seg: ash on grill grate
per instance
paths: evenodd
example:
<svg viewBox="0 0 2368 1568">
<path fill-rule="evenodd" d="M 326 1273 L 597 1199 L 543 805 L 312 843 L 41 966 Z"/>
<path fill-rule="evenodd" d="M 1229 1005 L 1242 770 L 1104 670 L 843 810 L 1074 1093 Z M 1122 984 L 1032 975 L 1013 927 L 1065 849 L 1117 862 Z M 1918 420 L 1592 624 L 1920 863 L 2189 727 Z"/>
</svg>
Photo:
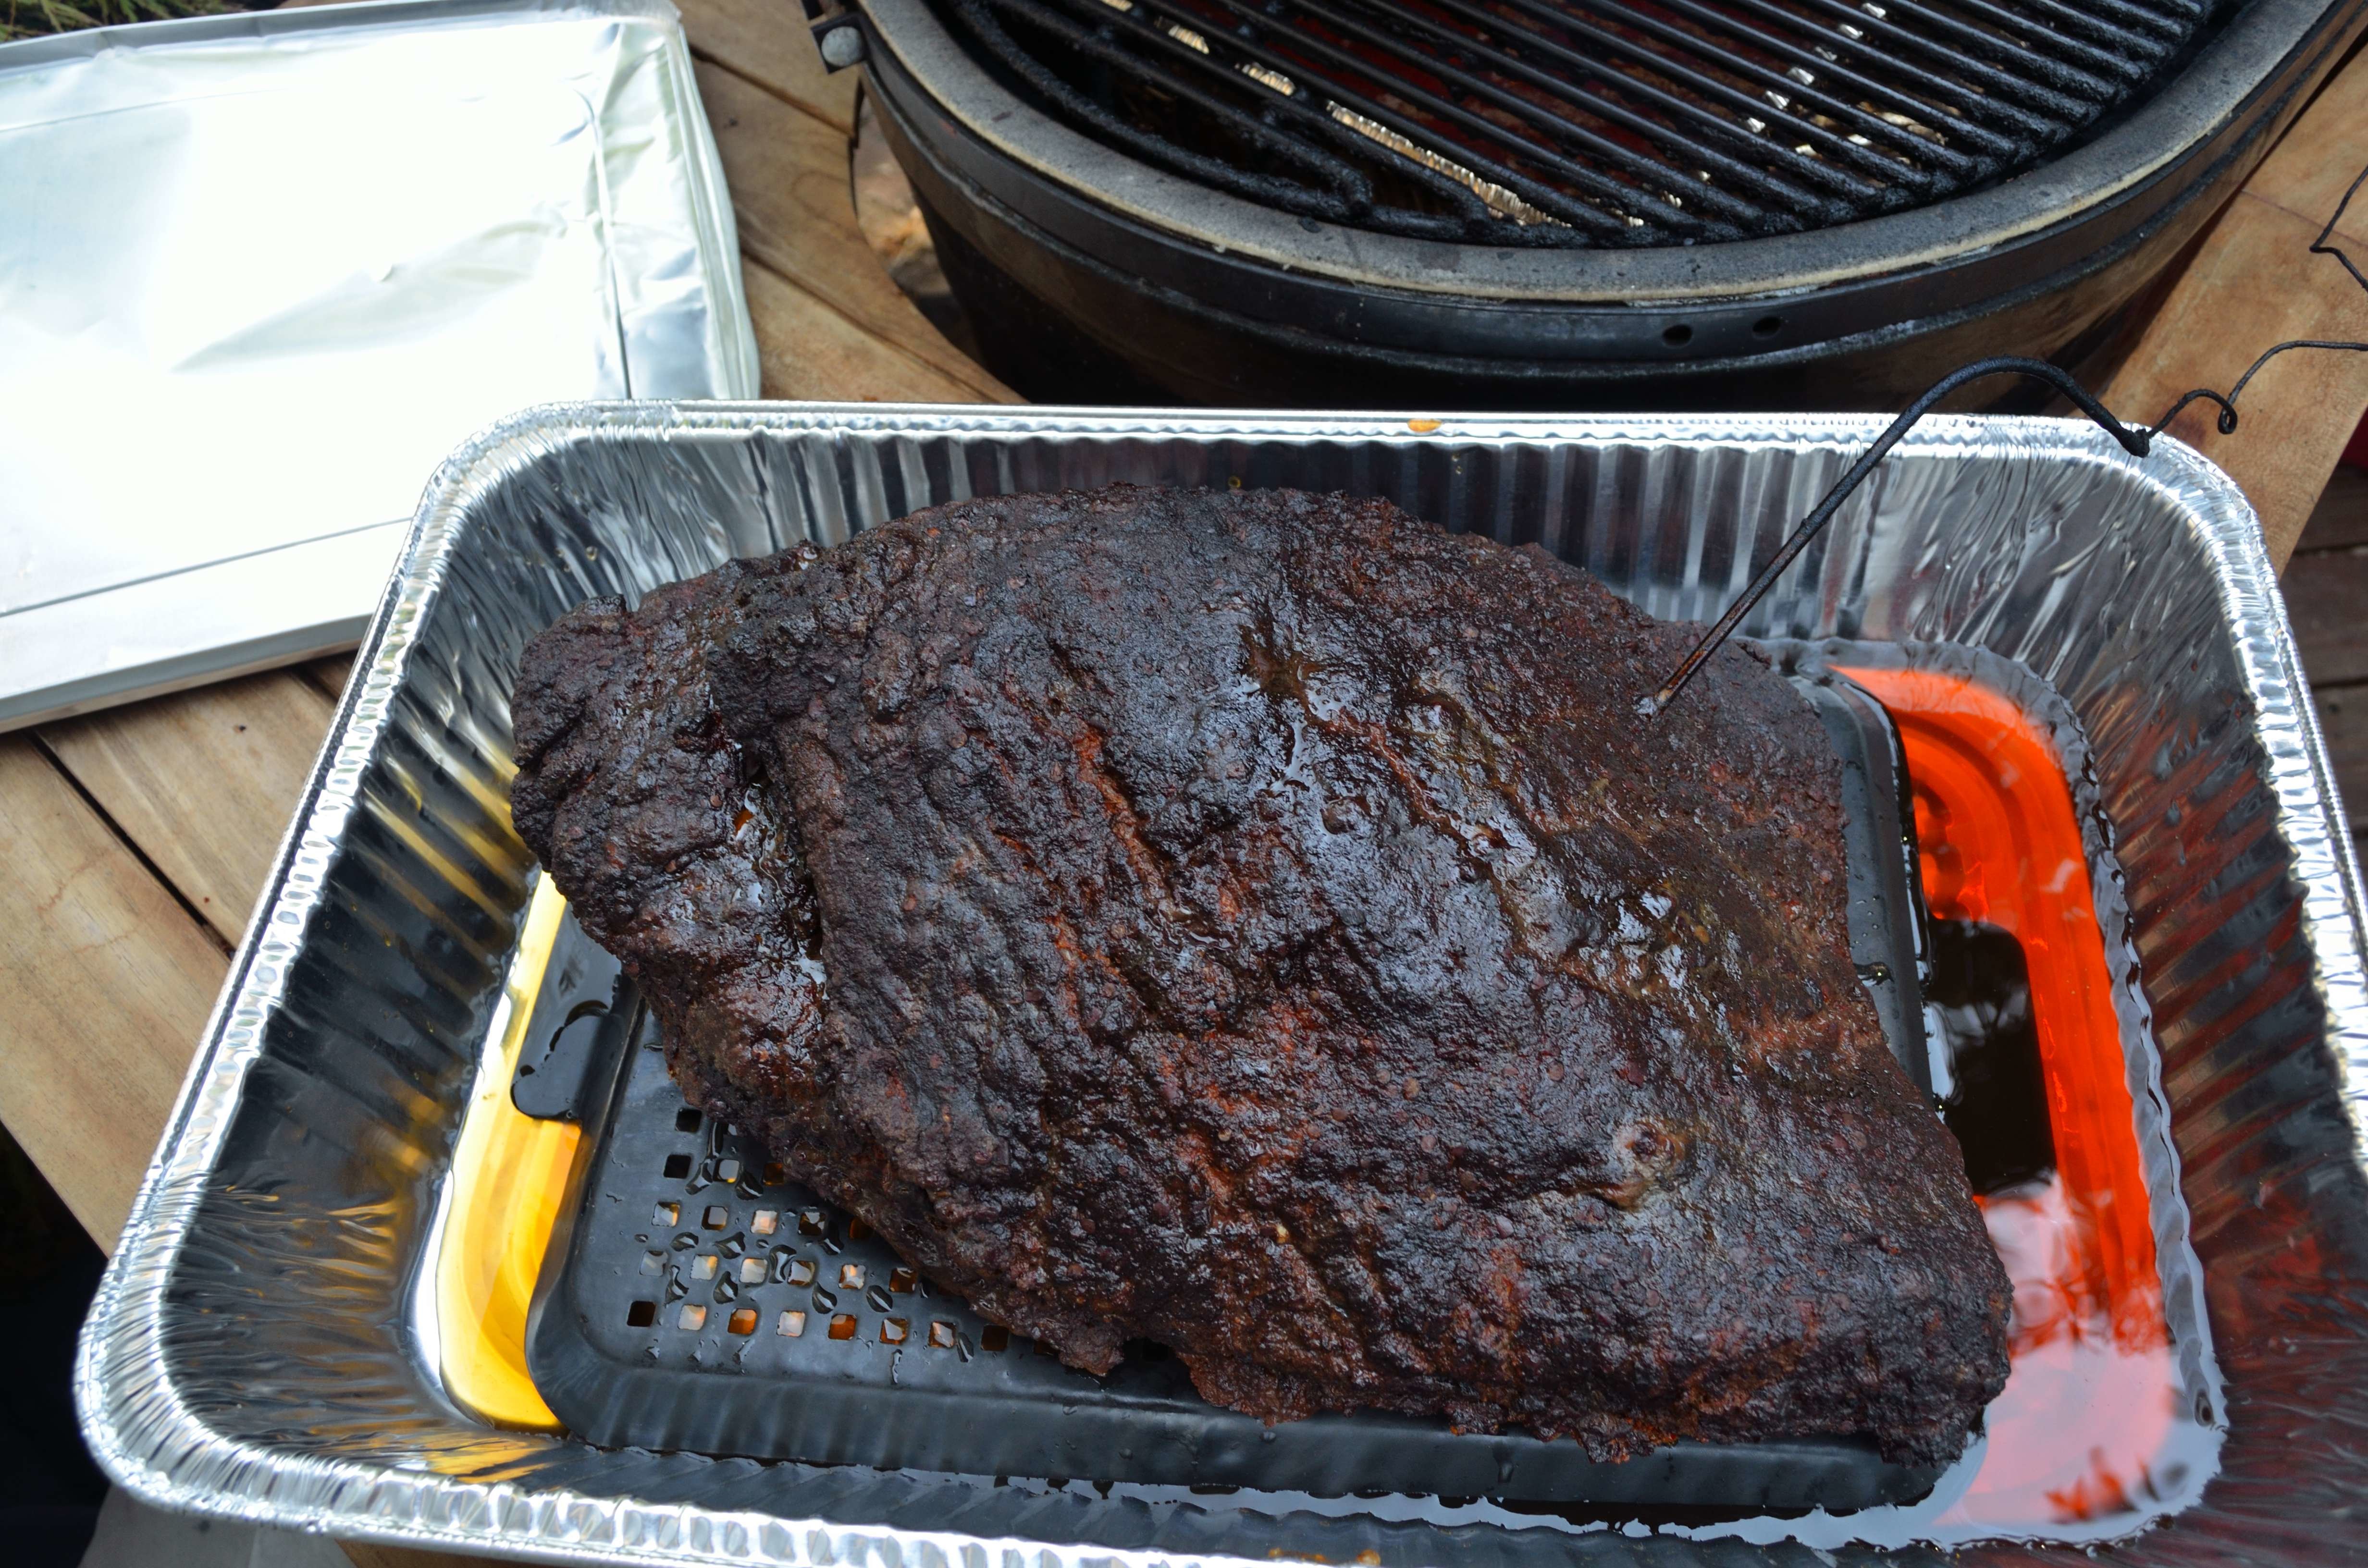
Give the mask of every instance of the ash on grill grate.
<svg viewBox="0 0 2368 1568">
<path fill-rule="evenodd" d="M 1537 245 L 1665 245 L 1795 232 L 1925 203 L 2024 168 L 2134 93 L 2181 46 L 2204 18 L 2197 0 L 931 0 L 1011 86 L 1078 130 L 1176 173 L 1313 220 L 1435 238 Z"/>
</svg>

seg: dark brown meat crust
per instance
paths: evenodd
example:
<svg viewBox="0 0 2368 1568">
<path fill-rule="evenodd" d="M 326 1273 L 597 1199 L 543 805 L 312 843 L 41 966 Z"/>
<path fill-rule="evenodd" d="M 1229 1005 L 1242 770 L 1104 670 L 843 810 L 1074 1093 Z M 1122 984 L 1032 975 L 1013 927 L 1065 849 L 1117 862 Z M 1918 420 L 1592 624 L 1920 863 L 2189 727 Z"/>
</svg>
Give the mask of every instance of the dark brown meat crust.
<svg viewBox="0 0 2368 1568">
<path fill-rule="evenodd" d="M 2008 1286 L 1944 1130 L 1894 1063 L 1847 954 L 1837 767 L 1815 717 L 1751 654 L 1723 652 L 1674 711 L 1647 726 L 1632 710 L 1688 642 L 1544 554 L 1435 530 L 1377 501 L 1123 488 L 958 504 L 882 527 L 838 549 L 731 566 L 624 610 L 612 600 L 578 608 L 530 647 L 518 690 L 517 823 L 594 936 L 627 960 L 662 1017 L 675 1074 L 695 1101 L 764 1135 L 789 1167 L 982 1312 L 1100 1371 L 1137 1335 L 1173 1346 L 1207 1398 L 1269 1418 L 1368 1406 L 1576 1437 L 1600 1458 L 1668 1442 L 1870 1432 L 1896 1459 L 1948 1459 L 2004 1380 Z"/>
</svg>

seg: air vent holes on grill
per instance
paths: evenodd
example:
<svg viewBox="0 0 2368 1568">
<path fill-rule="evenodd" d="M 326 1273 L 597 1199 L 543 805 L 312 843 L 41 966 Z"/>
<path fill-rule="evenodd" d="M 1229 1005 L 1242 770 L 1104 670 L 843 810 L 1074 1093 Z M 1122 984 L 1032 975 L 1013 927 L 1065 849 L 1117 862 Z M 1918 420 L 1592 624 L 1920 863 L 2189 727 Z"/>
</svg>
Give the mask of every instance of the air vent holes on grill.
<svg viewBox="0 0 2368 1568">
<path fill-rule="evenodd" d="M 1504 245 L 1626 246 L 1683 244 L 1797 232 L 1928 203 L 2023 169 L 2133 95 L 2178 51 L 2205 18 L 2206 0 L 929 0 L 990 69 L 1037 106 L 1087 135 L 1188 178 L 1310 219 L 1423 237 Z"/>
</svg>

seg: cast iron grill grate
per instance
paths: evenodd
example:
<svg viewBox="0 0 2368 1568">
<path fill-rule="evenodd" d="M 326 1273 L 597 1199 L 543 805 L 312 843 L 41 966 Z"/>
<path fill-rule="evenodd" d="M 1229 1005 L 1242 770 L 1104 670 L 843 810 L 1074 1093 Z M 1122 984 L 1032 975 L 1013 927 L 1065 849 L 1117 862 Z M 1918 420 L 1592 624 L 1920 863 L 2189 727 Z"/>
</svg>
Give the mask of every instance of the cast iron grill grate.
<svg viewBox="0 0 2368 1568">
<path fill-rule="evenodd" d="M 1715 242 L 1814 229 L 1935 200 L 2025 169 L 2144 87 L 2204 21 L 2206 0 L 932 0 L 1006 82 L 1076 130 L 1175 173 L 1317 222 L 1447 240 L 1521 245 L 1642 246 Z"/>
</svg>

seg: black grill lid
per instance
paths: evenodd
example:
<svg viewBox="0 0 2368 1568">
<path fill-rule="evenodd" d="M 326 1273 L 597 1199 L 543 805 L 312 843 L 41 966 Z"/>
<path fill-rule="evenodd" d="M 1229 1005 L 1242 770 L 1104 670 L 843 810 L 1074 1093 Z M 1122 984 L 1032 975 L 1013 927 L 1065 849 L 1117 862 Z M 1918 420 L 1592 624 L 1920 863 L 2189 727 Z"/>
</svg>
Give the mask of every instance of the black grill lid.
<svg viewBox="0 0 2368 1568">
<path fill-rule="evenodd" d="M 1668 246 L 1796 232 L 1922 204 L 2025 169 L 2144 86 L 2204 20 L 2200 0 L 931 0 L 932 6 L 1008 85 L 1078 131 L 1176 173 L 1308 218 L 1392 233 L 1500 245 Z"/>
</svg>

